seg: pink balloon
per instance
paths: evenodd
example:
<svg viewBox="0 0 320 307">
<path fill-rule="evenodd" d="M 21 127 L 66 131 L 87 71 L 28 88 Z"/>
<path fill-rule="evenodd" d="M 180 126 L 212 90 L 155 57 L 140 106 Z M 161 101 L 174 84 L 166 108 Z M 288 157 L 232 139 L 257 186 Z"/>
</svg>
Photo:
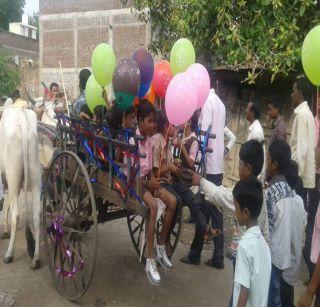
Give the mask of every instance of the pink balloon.
<svg viewBox="0 0 320 307">
<path fill-rule="evenodd" d="M 208 97 L 210 90 L 210 78 L 207 69 L 202 65 L 198 63 L 194 63 L 196 64 L 193 64 L 188 68 L 186 72 L 188 73 L 192 80 L 193 85 L 193 89 L 195 89 L 197 93 L 197 105 L 196 109 L 197 109 L 201 108 L 206 101 Z"/>
<path fill-rule="evenodd" d="M 165 98 L 165 108 L 168 119 L 171 124 L 175 125 L 179 125 L 187 122 L 191 117 L 196 110 L 197 102 L 197 96 L 194 90 L 191 77 L 187 73 L 179 73 L 173 77 L 168 86 Z"/>
</svg>

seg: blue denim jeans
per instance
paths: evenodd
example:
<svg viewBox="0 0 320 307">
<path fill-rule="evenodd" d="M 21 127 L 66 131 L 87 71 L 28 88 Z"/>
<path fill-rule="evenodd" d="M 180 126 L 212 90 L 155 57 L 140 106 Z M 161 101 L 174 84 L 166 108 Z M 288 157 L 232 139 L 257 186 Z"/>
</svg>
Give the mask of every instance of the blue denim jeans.
<svg viewBox="0 0 320 307">
<path fill-rule="evenodd" d="M 282 272 L 282 271 L 272 264 L 271 276 L 270 283 L 269 292 L 268 303 L 268 307 L 281 307 L 280 285 L 280 280 Z"/>
</svg>

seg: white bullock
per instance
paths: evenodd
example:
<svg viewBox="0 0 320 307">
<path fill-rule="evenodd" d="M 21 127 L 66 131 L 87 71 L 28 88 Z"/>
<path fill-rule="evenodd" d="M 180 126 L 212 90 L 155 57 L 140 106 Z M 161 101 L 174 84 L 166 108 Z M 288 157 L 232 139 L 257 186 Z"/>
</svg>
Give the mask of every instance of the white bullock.
<svg viewBox="0 0 320 307">
<path fill-rule="evenodd" d="M 35 246 L 32 267 L 34 270 L 40 266 L 40 222 L 42 209 L 40 201 L 41 185 L 41 168 L 39 160 L 39 155 L 37 131 L 37 119 L 34 111 L 22 108 L 8 108 L 3 112 L 0 124 L 0 170 L 5 177 L 8 190 L 5 194 L 5 199 L 3 212 L 4 214 L 4 238 L 8 232 L 8 217 L 9 209 L 11 212 L 11 236 L 7 252 L 4 259 L 5 264 L 13 261 L 14 251 L 14 244 L 19 217 L 18 202 L 18 197 L 23 187 L 24 191 L 25 202 L 27 205 L 27 195 L 28 189 L 32 194 L 32 206 Z"/>
</svg>

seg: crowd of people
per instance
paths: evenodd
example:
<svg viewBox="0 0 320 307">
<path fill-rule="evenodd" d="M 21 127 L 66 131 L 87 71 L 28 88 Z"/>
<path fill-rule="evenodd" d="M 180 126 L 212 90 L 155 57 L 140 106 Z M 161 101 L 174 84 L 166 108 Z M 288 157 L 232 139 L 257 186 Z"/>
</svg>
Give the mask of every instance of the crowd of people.
<svg viewBox="0 0 320 307">
<path fill-rule="evenodd" d="M 178 204 L 189 206 L 191 218 L 195 224 L 195 234 L 188 254 L 179 260 L 186 265 L 199 265 L 205 239 L 213 239 L 214 246 L 212 256 L 205 264 L 216 269 L 224 270 L 225 254 L 231 260 L 234 271 L 234 281 L 229 306 L 294 306 L 294 288 L 298 280 L 302 254 L 309 270 L 309 278 L 306 290 L 299 299 L 298 306 L 311 306 L 315 296 L 315 306 L 320 306 L 320 214 L 319 203 L 320 155 L 318 114 L 314 117 L 310 108 L 312 89 L 307 79 L 303 76 L 297 78 L 294 84 L 291 98 L 294 107 L 291 134 L 288 144 L 286 126 L 281 114 L 281 106 L 280 99 L 276 97 L 268 103 L 268 114 L 273 121 L 273 128 L 267 145 L 260 119 L 260 111 L 258 105 L 252 102 L 248 103 L 245 113 L 249 125 L 246 142 L 241 146 L 239 153 L 239 181 L 232 189 L 222 185 L 224 169 L 224 158 L 234 144 L 236 137 L 226 126 L 226 110 L 224 104 L 212 88 L 209 94 L 208 99 L 200 111 L 196 111 L 190 120 L 180 127 L 175 127 L 169 123 L 164 110 L 158 110 L 147 99 L 142 99 L 137 106 L 124 111 L 113 105 L 110 110 L 103 106 L 98 106 L 91 112 L 86 104 L 85 87 L 91 72 L 86 69 L 80 72 L 80 94 L 73 105 L 72 116 L 100 124 L 105 122 L 113 128 L 115 138 L 122 128 L 135 129 L 135 134 L 144 136 L 144 141 L 139 141 L 139 152 L 145 156 L 140 159 L 140 180 L 142 184 L 142 199 L 149 208 L 149 219 L 146 232 L 147 247 L 146 252 L 146 273 L 152 285 L 161 283 L 157 262 L 167 270 L 172 270 L 171 252 L 166 243 Z M 213 150 L 206 155 L 206 174 L 205 179 L 195 172 L 196 159 L 199 148 L 197 137 L 198 126 L 204 131 L 210 130 L 217 137 L 209 140 L 209 146 Z M 223 215 L 226 210 L 232 212 L 234 219 L 232 241 L 226 252 L 224 251 Z M 155 243 L 155 227 L 159 203 L 165 204 L 166 209 L 161 234 Z M 181 175 L 185 170 L 189 171 L 191 178 L 189 184 L 184 181 Z M 43 114 L 44 105 L 35 108 L 39 119 Z M 51 84 L 50 91 L 58 91 L 58 84 Z M 176 151 L 180 152 L 178 162 L 172 154 Z M 103 97 L 108 100 L 105 92 Z"/>
</svg>

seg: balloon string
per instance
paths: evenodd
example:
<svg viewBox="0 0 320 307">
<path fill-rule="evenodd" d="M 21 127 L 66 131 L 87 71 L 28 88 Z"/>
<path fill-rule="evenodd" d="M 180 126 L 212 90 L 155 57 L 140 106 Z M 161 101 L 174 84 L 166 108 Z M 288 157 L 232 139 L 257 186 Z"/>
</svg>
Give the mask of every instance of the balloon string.
<svg viewBox="0 0 320 307">
<path fill-rule="evenodd" d="M 186 123 L 184 128 L 182 141 L 181 142 L 179 154 L 179 158 L 180 160 L 182 149 L 183 144 L 185 137 L 186 130 L 187 124 L 187 123 Z"/>
<path fill-rule="evenodd" d="M 160 158 L 159 165 L 158 174 L 157 178 L 159 179 L 160 178 L 161 166 L 163 157 L 162 142 L 161 142 L 160 146 L 161 144 Z M 166 145 L 167 143 L 168 133 L 171 126 L 170 122 L 169 124 L 165 135 L 164 143 L 165 142 Z"/>
</svg>

